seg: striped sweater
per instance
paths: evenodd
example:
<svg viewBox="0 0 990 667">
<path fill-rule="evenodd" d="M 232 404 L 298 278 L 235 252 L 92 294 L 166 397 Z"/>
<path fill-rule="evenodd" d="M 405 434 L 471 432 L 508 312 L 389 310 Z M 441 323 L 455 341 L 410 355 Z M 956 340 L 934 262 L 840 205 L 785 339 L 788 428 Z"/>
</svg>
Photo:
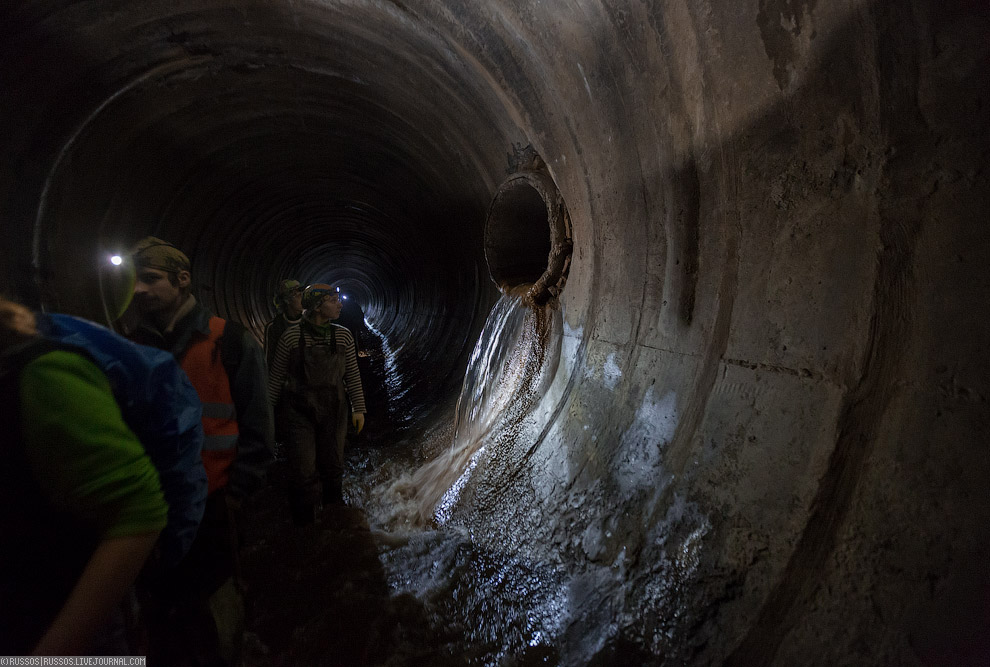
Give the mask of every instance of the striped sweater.
<svg viewBox="0 0 990 667">
<path fill-rule="evenodd" d="M 344 385 L 354 413 L 366 413 L 365 402 L 357 360 L 355 342 L 352 334 L 347 328 L 340 325 L 332 324 L 335 330 L 338 353 L 345 353 L 346 365 L 344 377 Z M 272 404 L 277 405 L 286 380 L 290 353 L 299 346 L 300 330 L 301 324 L 295 324 L 286 329 L 278 341 L 273 362 L 270 371 L 268 388 Z M 315 336 L 310 327 L 305 327 L 303 331 L 306 347 L 330 343 L 329 333 L 325 338 Z"/>
</svg>

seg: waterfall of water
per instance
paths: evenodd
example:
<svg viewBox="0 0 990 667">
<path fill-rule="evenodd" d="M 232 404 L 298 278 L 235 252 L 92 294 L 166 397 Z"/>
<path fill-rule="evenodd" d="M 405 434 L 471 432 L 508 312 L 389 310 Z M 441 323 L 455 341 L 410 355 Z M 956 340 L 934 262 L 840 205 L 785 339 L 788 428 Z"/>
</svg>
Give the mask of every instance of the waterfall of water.
<svg viewBox="0 0 990 667">
<path fill-rule="evenodd" d="M 553 318 L 551 307 L 533 308 L 524 301 L 525 289 L 520 288 L 502 296 L 493 308 L 470 358 L 456 409 L 453 440 L 450 447 L 432 461 L 392 484 L 392 491 L 407 500 L 396 507 L 397 518 L 413 525 L 444 524 L 493 433 L 502 431 L 521 420 L 539 398 L 547 375 L 545 361 Z"/>
</svg>

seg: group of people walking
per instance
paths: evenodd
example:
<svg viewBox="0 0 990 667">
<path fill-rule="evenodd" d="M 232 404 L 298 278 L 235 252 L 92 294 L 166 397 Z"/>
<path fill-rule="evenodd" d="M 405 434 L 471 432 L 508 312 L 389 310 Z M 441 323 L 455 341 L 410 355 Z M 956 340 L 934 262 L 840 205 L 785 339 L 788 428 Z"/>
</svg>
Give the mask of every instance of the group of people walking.
<svg viewBox="0 0 990 667">
<path fill-rule="evenodd" d="M 284 445 L 290 471 L 289 504 L 296 525 L 315 523 L 317 507 L 343 503 L 343 456 L 349 416 L 357 433 L 363 428 L 366 411 L 353 334 L 334 322 L 343 307 L 338 289 L 324 283 L 304 287 L 295 279 L 281 282 L 275 297 L 278 314 L 265 328 L 264 351 L 244 326 L 213 315 L 193 294 L 190 258 L 169 242 L 149 236 L 136 244 L 130 256 L 136 273 L 132 300 L 139 322 L 124 333 L 129 341 L 95 324 L 66 316 L 36 314 L 13 302 L 0 299 L 0 390 L 15 414 L 13 427 L 4 433 L 0 509 L 4 527 L 11 527 L 0 553 L 0 654 L 109 654 L 133 652 L 124 633 L 127 608 L 140 608 L 143 646 L 156 665 L 227 665 L 235 652 L 217 617 L 243 615 L 236 578 L 239 527 L 245 501 L 264 485 L 276 438 Z"/>
<path fill-rule="evenodd" d="M 314 284 L 303 289 L 296 280 L 282 282 L 278 299 L 282 311 L 265 330 L 265 344 L 269 365 L 268 390 L 274 407 L 281 440 L 286 443 L 290 470 L 290 505 L 295 523 L 303 525 L 313 522 L 315 509 L 321 493 L 324 505 L 343 503 L 342 478 L 349 401 L 353 425 L 358 433 L 363 429 L 366 408 L 357 360 L 354 336 L 347 328 L 333 323 L 340 316 L 343 305 L 338 290 L 327 284 Z"/>
</svg>

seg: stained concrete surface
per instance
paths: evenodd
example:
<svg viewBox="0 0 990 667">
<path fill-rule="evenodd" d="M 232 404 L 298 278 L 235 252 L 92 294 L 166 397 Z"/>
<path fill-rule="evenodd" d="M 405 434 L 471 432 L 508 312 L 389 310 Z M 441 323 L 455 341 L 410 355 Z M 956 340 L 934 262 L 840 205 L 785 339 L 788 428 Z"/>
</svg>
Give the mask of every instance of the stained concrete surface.
<svg viewBox="0 0 990 667">
<path fill-rule="evenodd" d="M 0 12 L 2 290 L 34 305 L 102 318 L 98 268 L 107 253 L 152 232 L 189 250 L 201 296 L 219 312 L 257 328 L 270 315 L 269 294 L 283 276 L 344 284 L 388 343 L 387 372 L 416 415 L 456 395 L 468 357 L 496 295 L 483 257 L 485 213 L 520 149 L 529 145 L 541 156 L 569 211 L 574 249 L 560 304 L 563 321 L 559 365 L 547 392 L 473 474 L 450 518 L 483 550 L 546 569 L 532 599 L 556 602 L 541 643 L 560 664 L 608 664 L 627 654 L 651 664 L 975 664 L 985 659 L 990 461 L 987 455 L 988 319 L 988 8 L 977 0 L 825 3 L 798 0 L 528 3 L 402 1 L 6 2 Z"/>
</svg>

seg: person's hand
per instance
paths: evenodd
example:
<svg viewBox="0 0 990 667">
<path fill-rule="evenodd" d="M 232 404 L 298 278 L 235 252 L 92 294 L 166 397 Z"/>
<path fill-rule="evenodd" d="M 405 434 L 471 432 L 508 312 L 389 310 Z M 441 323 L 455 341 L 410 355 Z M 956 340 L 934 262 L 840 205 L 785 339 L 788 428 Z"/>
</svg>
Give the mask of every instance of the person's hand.
<svg viewBox="0 0 990 667">
<path fill-rule="evenodd" d="M 356 430 L 356 433 L 360 433 L 364 426 L 365 421 L 365 417 L 364 413 L 354 413 L 352 416 L 352 424 Z"/>
</svg>

